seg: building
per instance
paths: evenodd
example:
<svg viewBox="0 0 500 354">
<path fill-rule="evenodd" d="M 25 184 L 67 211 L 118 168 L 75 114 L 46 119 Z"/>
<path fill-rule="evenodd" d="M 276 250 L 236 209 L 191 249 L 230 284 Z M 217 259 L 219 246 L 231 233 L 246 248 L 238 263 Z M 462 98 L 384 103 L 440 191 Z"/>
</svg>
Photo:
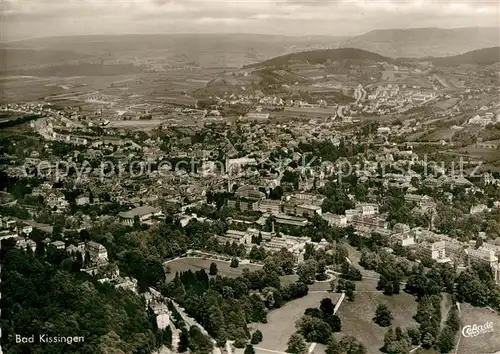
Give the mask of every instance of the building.
<svg viewBox="0 0 500 354">
<path fill-rule="evenodd" d="M 14 238 L 18 237 L 18 234 L 16 232 L 12 231 L 8 230 L 1 230 L 0 233 L 0 240 L 8 239 L 10 238 Z"/>
<path fill-rule="evenodd" d="M 425 195 L 407 194 L 405 196 L 405 201 L 409 202 L 413 202 L 416 203 L 419 208 L 423 210 L 427 210 L 432 209 L 436 207 L 436 203 L 435 203 L 433 198 L 430 197 Z"/>
<path fill-rule="evenodd" d="M 65 243 L 61 241 L 54 241 L 49 244 L 57 249 L 65 249 Z"/>
<path fill-rule="evenodd" d="M 137 281 L 136 279 L 127 277 L 123 278 L 119 277 L 121 278 L 116 279 L 114 287 L 118 289 L 123 289 L 135 292 L 135 293 L 139 292 L 137 290 Z"/>
<path fill-rule="evenodd" d="M 444 241 L 429 242 L 425 241 L 418 244 L 417 250 L 417 254 L 421 259 L 426 258 L 430 258 L 438 261 L 442 260 L 446 260 L 446 245 Z"/>
<path fill-rule="evenodd" d="M 499 258 L 496 254 L 495 250 L 484 247 L 481 247 L 477 249 L 473 248 L 469 248 L 465 250 L 468 257 L 468 263 L 469 267 L 472 263 L 478 262 L 487 264 L 491 267 L 495 281 L 498 285 L 500 282 L 500 267 Z"/>
<path fill-rule="evenodd" d="M 355 228 L 358 227 L 367 227 L 371 229 L 380 228 L 387 229 L 388 227 L 388 222 L 383 218 L 375 216 L 367 216 L 357 215 L 352 218 L 352 223 Z"/>
<path fill-rule="evenodd" d="M 135 208 L 125 212 L 120 212 L 118 215 L 122 223 L 122 224 L 130 226 L 134 224 L 134 219 L 138 218 L 139 222 L 150 222 L 153 217 L 159 217 L 163 216 L 163 213 L 155 208 L 150 206 L 141 206 L 136 208 Z"/>
<path fill-rule="evenodd" d="M 258 208 L 259 202 L 254 200 L 246 199 L 227 199 L 226 201 L 226 205 L 230 208 L 238 209 L 244 211 L 248 210 L 250 211 L 254 210 L 258 210 Z"/>
<path fill-rule="evenodd" d="M 270 116 L 270 114 L 269 113 L 255 112 L 249 112 L 245 117 L 246 119 L 253 120 L 268 120 Z"/>
<path fill-rule="evenodd" d="M 71 245 L 70 244 L 67 248 L 66 246 L 66 251 L 71 254 L 73 253 L 77 253 L 78 252 L 82 254 L 83 257 L 85 254 L 85 244 L 82 242 L 80 242 L 77 246 Z"/>
<path fill-rule="evenodd" d="M 255 210 L 259 211 L 263 213 L 274 214 L 278 214 L 282 212 L 282 205 L 281 201 L 277 200 L 272 200 L 266 199 L 259 202 L 257 207 Z"/>
<path fill-rule="evenodd" d="M 361 213 L 362 212 L 358 209 L 349 209 L 345 211 L 345 215 L 346 215 L 347 222 L 352 222 L 352 221 L 355 216 L 359 216 Z"/>
<path fill-rule="evenodd" d="M 379 205 L 375 203 L 356 203 L 355 209 L 358 210 L 359 214 L 358 215 L 366 216 L 370 216 L 375 215 L 379 213 Z"/>
<path fill-rule="evenodd" d="M 279 214 L 277 215 L 276 216 L 276 223 L 294 226 L 305 226 L 308 224 L 308 220 L 306 218 L 302 217 L 294 216 L 283 214 Z"/>
<path fill-rule="evenodd" d="M 401 246 L 405 247 L 409 247 L 415 245 L 415 240 L 414 235 L 401 233 L 402 234 L 393 234 L 392 236 L 394 241 Z"/>
<path fill-rule="evenodd" d="M 477 205 L 471 206 L 470 213 L 471 215 L 480 213 L 484 212 L 489 211 L 489 209 L 486 205 L 482 204 Z"/>
<path fill-rule="evenodd" d="M 237 189 L 235 193 L 235 197 L 240 198 L 259 200 L 264 200 L 266 196 L 263 192 L 259 191 L 255 186 L 242 186 Z"/>
<path fill-rule="evenodd" d="M 454 264 L 459 265 L 457 266 L 462 266 L 466 264 L 468 257 L 466 252 L 465 251 L 463 244 L 453 239 L 448 239 L 450 240 L 445 240 L 445 250 L 446 256 L 450 258 Z"/>
<path fill-rule="evenodd" d="M 347 218 L 345 215 L 341 215 L 333 214 L 329 212 L 322 214 L 322 218 L 326 221 L 327 221 L 330 226 L 334 226 L 343 227 L 347 226 Z"/>
<path fill-rule="evenodd" d="M 29 248 L 33 251 L 35 251 L 36 247 L 36 242 L 30 239 L 25 238 L 21 237 L 18 237 L 17 240 L 15 247 L 19 249 L 21 249 L 25 251 Z"/>
<path fill-rule="evenodd" d="M 321 215 L 322 211 L 321 206 L 309 204 L 286 203 L 283 205 L 283 209 L 284 213 L 295 216 L 310 217 L 314 216 L 316 214 Z"/>
<path fill-rule="evenodd" d="M 88 253 L 90 257 L 90 262 L 93 264 L 99 265 L 103 265 L 107 263 L 108 261 L 108 256 L 106 248 L 102 245 L 98 243 L 93 241 L 89 241 L 86 245 L 86 250 Z"/>
<path fill-rule="evenodd" d="M 228 230 L 225 235 L 217 237 L 218 241 L 222 243 L 228 243 L 226 242 L 232 243 L 234 242 L 238 244 L 243 244 L 250 245 L 251 243 L 251 233 L 244 231 L 232 230 Z"/>
</svg>

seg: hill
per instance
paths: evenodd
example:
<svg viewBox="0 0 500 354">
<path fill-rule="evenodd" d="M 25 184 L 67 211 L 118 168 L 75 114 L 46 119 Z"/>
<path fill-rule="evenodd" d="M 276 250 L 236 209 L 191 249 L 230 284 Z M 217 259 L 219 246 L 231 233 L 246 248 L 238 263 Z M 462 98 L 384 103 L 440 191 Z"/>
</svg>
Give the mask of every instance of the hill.
<svg viewBox="0 0 500 354">
<path fill-rule="evenodd" d="M 490 48 L 485 48 L 468 52 L 460 55 L 446 57 L 436 58 L 431 58 L 431 61 L 436 65 L 445 66 L 449 66 L 465 64 L 482 65 L 489 65 L 500 62 L 500 47 L 494 47 Z"/>
<path fill-rule="evenodd" d="M 478 49 L 498 46 L 500 42 L 499 28 L 490 28 L 470 27 L 468 28 L 457 28 L 453 29 L 431 28 L 397 29 L 377 30 L 371 31 L 362 35 L 348 39 L 340 44 L 341 47 L 349 47 L 358 48 L 378 53 L 385 56 L 396 57 L 439 57 L 455 55 Z"/>
<path fill-rule="evenodd" d="M 391 61 L 391 59 L 372 52 L 354 48 L 340 48 L 336 49 L 315 50 L 295 53 L 293 53 L 277 57 L 255 64 L 250 65 L 247 67 L 258 67 L 262 66 L 266 67 L 273 66 L 284 66 L 299 62 L 311 64 L 322 64 L 328 61 L 341 61 L 345 60 L 368 61 L 373 61 L 377 62 L 386 61 Z"/>
</svg>

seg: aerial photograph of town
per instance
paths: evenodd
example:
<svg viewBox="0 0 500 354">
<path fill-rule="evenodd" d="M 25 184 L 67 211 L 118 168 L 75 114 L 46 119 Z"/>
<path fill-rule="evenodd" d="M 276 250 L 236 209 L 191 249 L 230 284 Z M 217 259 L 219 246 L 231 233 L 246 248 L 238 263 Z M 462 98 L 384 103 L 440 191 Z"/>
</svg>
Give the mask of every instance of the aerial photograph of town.
<svg viewBox="0 0 500 354">
<path fill-rule="evenodd" d="M 119 0 L 3 0 L 0 9 L 0 354 L 470 354 L 500 354 L 500 3 L 496 0 Z"/>
</svg>

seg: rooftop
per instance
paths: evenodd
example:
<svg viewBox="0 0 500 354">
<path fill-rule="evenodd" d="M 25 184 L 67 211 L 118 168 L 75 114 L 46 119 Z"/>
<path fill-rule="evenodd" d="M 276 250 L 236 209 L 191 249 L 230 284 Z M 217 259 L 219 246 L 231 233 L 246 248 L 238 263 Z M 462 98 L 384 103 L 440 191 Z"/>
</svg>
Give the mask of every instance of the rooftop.
<svg viewBox="0 0 500 354">
<path fill-rule="evenodd" d="M 140 206 L 125 212 L 121 212 L 120 211 L 119 216 L 123 218 L 135 218 L 133 217 L 138 216 L 140 217 L 149 214 L 156 213 L 157 209 L 153 207 L 149 206 Z"/>
</svg>

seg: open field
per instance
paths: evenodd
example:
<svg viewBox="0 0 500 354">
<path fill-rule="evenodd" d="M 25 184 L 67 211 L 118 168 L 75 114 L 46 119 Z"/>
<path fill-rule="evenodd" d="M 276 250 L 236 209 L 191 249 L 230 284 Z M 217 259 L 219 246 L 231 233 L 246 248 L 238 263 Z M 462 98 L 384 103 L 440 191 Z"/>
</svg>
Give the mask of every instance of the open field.
<svg viewBox="0 0 500 354">
<path fill-rule="evenodd" d="M 224 261 L 220 260 L 216 260 L 206 259 L 194 257 L 187 257 L 185 258 L 179 258 L 174 260 L 167 263 L 171 270 L 171 273 L 166 275 L 167 281 L 171 281 L 175 277 L 175 273 L 188 270 L 197 271 L 201 269 L 205 269 L 208 274 L 208 271 L 212 262 L 216 263 L 218 268 L 218 274 L 222 276 L 229 277 L 236 277 L 242 274 L 243 269 L 247 268 L 250 270 L 257 270 L 261 268 L 261 265 L 251 264 L 240 264 L 238 268 L 231 268 L 229 262 Z"/>
<path fill-rule="evenodd" d="M 269 312 L 267 318 L 269 322 L 265 324 L 259 323 L 250 325 L 253 330 L 260 329 L 263 334 L 263 341 L 256 346 L 258 347 L 278 351 L 285 351 L 289 337 L 296 331 L 295 323 L 303 314 L 306 308 L 315 307 L 319 307 L 321 300 L 326 297 L 330 297 L 335 304 L 340 297 L 340 294 L 332 293 L 319 293 L 313 292 L 304 297 L 292 301 L 286 304 L 282 307 Z M 345 301 L 341 307 L 344 305 Z M 315 352 L 320 352 L 315 350 Z"/>
<path fill-rule="evenodd" d="M 468 354 L 472 353 L 477 354 L 492 354 L 500 351 L 500 337 L 499 333 L 500 329 L 500 314 L 486 308 L 480 308 L 474 307 L 468 304 L 460 304 L 461 312 L 461 319 L 462 327 L 475 324 L 479 325 L 483 325 L 487 322 L 493 322 L 493 332 L 479 335 L 475 337 L 465 337 L 460 334 L 461 336 L 457 354 Z"/>
<path fill-rule="evenodd" d="M 500 159 L 500 154 L 497 149 L 492 149 L 476 147 L 474 145 L 470 145 L 468 146 L 460 149 L 454 150 L 455 152 L 470 155 L 471 157 L 480 158 L 484 160 L 485 161 L 495 161 Z"/>
<path fill-rule="evenodd" d="M 416 298 L 405 293 L 397 295 L 389 296 L 384 295 L 380 292 L 356 292 L 354 302 L 345 300 L 340 307 L 337 313 L 341 319 L 342 323 L 342 332 L 335 334 L 336 338 L 340 340 L 345 335 L 352 335 L 359 339 L 367 347 L 367 353 L 373 354 L 380 353 L 380 349 L 383 345 L 383 339 L 387 329 L 379 326 L 372 321 L 378 304 L 386 304 L 394 318 L 392 322 L 393 327 L 399 326 L 405 328 L 418 324 L 413 320 L 413 316 L 416 314 L 417 306 Z"/>
<path fill-rule="evenodd" d="M 424 141 L 434 142 L 442 140 L 448 141 L 452 139 L 456 132 L 456 130 L 449 128 L 444 128 L 435 131 L 429 134 L 422 138 L 420 139 Z"/>
<path fill-rule="evenodd" d="M 452 98 L 442 101 L 440 101 L 434 104 L 434 107 L 439 109 L 444 110 L 451 108 L 456 105 L 459 101 L 459 99 L 457 98 Z"/>
</svg>

